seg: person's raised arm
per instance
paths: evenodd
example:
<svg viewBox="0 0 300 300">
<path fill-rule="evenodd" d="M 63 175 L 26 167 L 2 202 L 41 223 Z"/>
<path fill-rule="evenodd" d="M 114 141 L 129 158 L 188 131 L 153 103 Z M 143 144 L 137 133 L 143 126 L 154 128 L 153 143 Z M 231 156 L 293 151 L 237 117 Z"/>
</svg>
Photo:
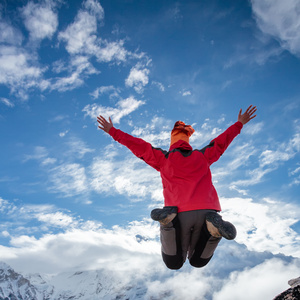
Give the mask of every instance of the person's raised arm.
<svg viewBox="0 0 300 300">
<path fill-rule="evenodd" d="M 238 121 L 242 123 L 244 125 L 257 116 L 253 114 L 257 111 L 257 110 L 256 106 L 252 107 L 254 106 L 250 105 L 245 112 L 245 113 L 242 114 L 242 109 L 240 109 L 238 117 Z"/>
<path fill-rule="evenodd" d="M 240 132 L 243 126 L 251 120 L 257 116 L 253 114 L 257 111 L 256 106 L 250 105 L 242 115 L 242 109 L 240 109 L 237 122 L 229 127 L 228 129 L 213 140 L 211 142 L 207 147 L 205 147 L 204 155 L 207 159 L 210 165 L 211 164 L 218 160 L 233 140 Z"/>
<path fill-rule="evenodd" d="M 97 121 L 99 124 L 98 128 L 109 134 L 114 140 L 127 147 L 134 155 L 143 160 L 148 164 L 154 168 L 159 171 L 162 162 L 165 158 L 165 151 L 157 148 L 153 148 L 151 144 L 146 142 L 142 139 L 132 136 L 114 127 L 112 122 L 109 117 L 109 122 L 101 115 L 97 117 Z"/>
</svg>

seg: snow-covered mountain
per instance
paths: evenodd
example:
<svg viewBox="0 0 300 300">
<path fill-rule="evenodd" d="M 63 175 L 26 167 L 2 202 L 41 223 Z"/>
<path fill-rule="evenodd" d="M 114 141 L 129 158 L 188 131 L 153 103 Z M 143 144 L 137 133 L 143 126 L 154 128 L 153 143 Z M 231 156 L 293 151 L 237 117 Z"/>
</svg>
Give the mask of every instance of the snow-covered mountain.
<svg viewBox="0 0 300 300">
<path fill-rule="evenodd" d="M 35 287 L 31 284 L 29 280 L 25 278 L 20 274 L 16 273 L 11 267 L 4 263 L 0 261 L 0 300 L 20 300 L 18 299 L 27 300 L 38 300 L 42 299 L 39 294 Z"/>
<path fill-rule="evenodd" d="M 83 300 L 97 300 L 101 299 L 105 300 L 118 299 L 143 299 L 147 291 L 141 282 L 131 284 L 117 277 L 113 272 L 104 270 L 77 272 L 73 273 L 69 272 L 60 274 L 53 276 L 45 276 L 38 274 L 22 275 L 15 272 L 11 267 L 0 261 L 0 300 L 74 300 L 78 299 Z"/>
<path fill-rule="evenodd" d="M 255 299 L 259 300 L 272 299 L 287 288 L 287 281 L 293 276 L 298 276 L 300 262 L 299 258 L 288 257 L 281 254 L 275 255 L 269 252 L 261 252 L 249 251 L 246 246 L 235 243 L 222 243 L 214 258 L 206 268 L 201 269 L 191 268 L 187 262 L 180 271 L 167 270 L 162 264 L 157 265 L 147 263 L 146 256 L 144 265 L 139 264 L 126 266 L 122 263 L 119 267 L 107 265 L 104 269 L 80 271 L 80 265 L 71 271 L 52 275 L 39 273 L 29 274 L 14 271 L 9 265 L 0 262 L 0 300 L 140 300 L 178 300 L 182 299 L 201 300 Z M 271 273 L 275 273 L 276 277 L 272 276 L 272 281 L 267 280 Z M 257 289 L 262 283 L 264 288 Z M 245 291 L 249 292 L 245 298 Z"/>
</svg>

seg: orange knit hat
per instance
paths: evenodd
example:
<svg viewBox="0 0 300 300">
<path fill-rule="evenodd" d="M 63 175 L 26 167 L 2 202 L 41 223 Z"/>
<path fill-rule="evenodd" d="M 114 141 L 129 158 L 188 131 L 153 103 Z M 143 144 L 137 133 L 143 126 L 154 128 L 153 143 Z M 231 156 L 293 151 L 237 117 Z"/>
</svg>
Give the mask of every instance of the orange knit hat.
<svg viewBox="0 0 300 300">
<path fill-rule="evenodd" d="M 171 145 L 175 143 L 180 140 L 182 140 L 188 143 L 189 143 L 189 137 L 193 134 L 195 130 L 193 129 L 191 125 L 185 125 L 185 123 L 181 121 L 177 121 L 175 124 L 173 129 L 171 133 Z"/>
</svg>

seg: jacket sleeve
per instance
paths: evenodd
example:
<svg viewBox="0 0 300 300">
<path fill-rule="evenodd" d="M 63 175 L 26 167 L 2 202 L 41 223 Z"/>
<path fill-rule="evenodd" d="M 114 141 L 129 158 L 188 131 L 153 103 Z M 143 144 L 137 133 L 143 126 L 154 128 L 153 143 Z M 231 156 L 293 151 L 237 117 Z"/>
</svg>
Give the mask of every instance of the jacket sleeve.
<svg viewBox="0 0 300 300">
<path fill-rule="evenodd" d="M 157 148 L 153 148 L 150 143 L 146 142 L 142 139 L 134 137 L 116 128 L 112 127 L 109 132 L 113 139 L 123 145 L 127 147 L 134 155 L 143 160 L 149 165 L 158 171 L 160 171 L 160 168 L 165 157 L 165 151 Z"/>
<path fill-rule="evenodd" d="M 205 157 L 210 165 L 218 160 L 233 140 L 240 132 L 243 126 L 243 124 L 239 121 L 234 124 L 230 126 L 227 130 L 211 141 L 209 145 L 202 150 L 204 154 Z"/>
</svg>

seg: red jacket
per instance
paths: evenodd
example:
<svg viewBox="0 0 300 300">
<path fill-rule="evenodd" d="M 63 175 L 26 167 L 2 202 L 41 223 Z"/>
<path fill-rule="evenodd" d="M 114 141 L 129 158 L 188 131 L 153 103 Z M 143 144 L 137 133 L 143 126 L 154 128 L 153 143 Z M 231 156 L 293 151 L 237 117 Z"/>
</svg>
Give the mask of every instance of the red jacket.
<svg viewBox="0 0 300 300">
<path fill-rule="evenodd" d="M 240 132 L 243 126 L 241 122 L 237 122 L 209 143 L 209 145 L 200 150 L 194 149 L 186 142 L 180 140 L 171 146 L 168 152 L 158 148 L 153 148 L 152 145 L 139 138 L 134 137 L 113 127 L 110 129 L 109 133 L 115 140 L 128 148 L 133 154 L 142 159 L 149 165 L 161 173 L 165 206 L 177 206 L 179 212 L 202 209 L 212 209 L 220 212 L 221 208 L 217 193 L 213 185 L 211 176 L 210 165 L 218 160 L 232 141 Z"/>
</svg>

